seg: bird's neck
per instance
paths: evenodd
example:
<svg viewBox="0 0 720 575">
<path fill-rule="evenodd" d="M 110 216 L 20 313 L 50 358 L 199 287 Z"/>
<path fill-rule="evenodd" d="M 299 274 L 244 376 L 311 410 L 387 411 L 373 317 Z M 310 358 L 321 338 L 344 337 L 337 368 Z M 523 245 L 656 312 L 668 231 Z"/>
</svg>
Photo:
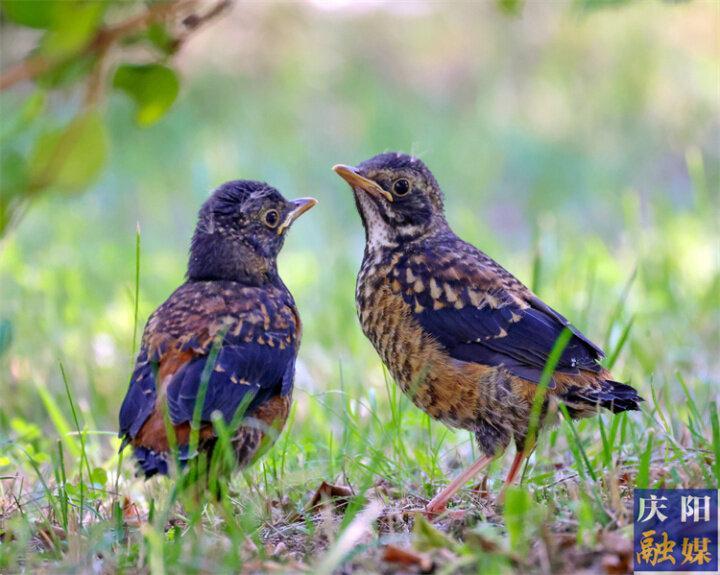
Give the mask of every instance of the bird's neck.
<svg viewBox="0 0 720 575">
<path fill-rule="evenodd" d="M 263 270 L 249 269 L 243 266 L 232 267 L 225 265 L 214 267 L 204 266 L 200 272 L 192 266 L 188 269 L 187 278 L 190 281 L 229 281 L 249 286 L 259 287 L 267 285 L 275 285 L 281 283 L 279 276 L 276 269 L 267 269 Z"/>
<path fill-rule="evenodd" d="M 273 284 L 277 284 L 280 280 L 278 273 L 276 260 L 257 253 L 252 247 L 240 242 L 194 242 L 190 252 L 187 276 L 189 281 L 233 281 L 247 285 L 258 286 Z"/>
<path fill-rule="evenodd" d="M 450 235 L 454 235 L 443 215 L 436 215 L 430 223 L 422 226 L 400 226 L 392 228 L 380 224 L 376 222 L 366 222 L 366 230 L 365 260 L 377 260 L 397 250 L 409 249 L 413 246 L 436 237 L 446 237 Z"/>
</svg>

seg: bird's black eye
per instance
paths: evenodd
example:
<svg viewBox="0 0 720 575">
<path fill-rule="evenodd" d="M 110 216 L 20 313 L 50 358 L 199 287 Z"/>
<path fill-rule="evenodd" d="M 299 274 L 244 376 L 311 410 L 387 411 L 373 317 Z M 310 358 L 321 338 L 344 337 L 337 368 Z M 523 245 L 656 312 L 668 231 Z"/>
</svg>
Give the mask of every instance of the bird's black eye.
<svg viewBox="0 0 720 575">
<path fill-rule="evenodd" d="M 273 228 L 277 227 L 280 220 L 280 215 L 278 211 L 274 209 L 270 209 L 263 214 L 262 218 L 264 222 L 268 227 Z"/>
<path fill-rule="evenodd" d="M 410 185 L 407 179 L 402 178 L 395 181 L 393 185 L 393 192 L 399 196 L 403 196 L 407 194 L 410 190 Z"/>
</svg>

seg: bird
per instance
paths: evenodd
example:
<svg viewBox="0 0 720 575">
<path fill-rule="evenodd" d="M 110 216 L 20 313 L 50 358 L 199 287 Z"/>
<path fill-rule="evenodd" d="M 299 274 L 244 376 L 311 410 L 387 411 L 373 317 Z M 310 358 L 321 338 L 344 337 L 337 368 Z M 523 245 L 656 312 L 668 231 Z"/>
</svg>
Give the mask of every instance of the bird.
<svg viewBox="0 0 720 575">
<path fill-rule="evenodd" d="M 277 258 L 292 222 L 318 203 L 313 197 L 287 201 L 279 191 L 264 182 L 235 179 L 219 186 L 202 205 L 192 239 L 185 281 L 148 318 L 127 392 L 119 412 L 120 451 L 131 444 L 140 474 L 148 478 L 158 474 L 168 475 L 174 446 L 182 467 L 203 451 L 209 458 L 218 440 L 212 419 L 215 412 L 228 424 L 239 423 L 230 440 L 238 467 L 249 466 L 265 447 L 271 445 L 284 426 L 291 404 L 296 360 L 301 338 L 301 322 L 293 297 L 277 272 Z M 193 423 L 197 428 L 195 453 L 190 451 Z M 195 405 L 201 395 L 205 399 L 197 411 Z"/>
<path fill-rule="evenodd" d="M 377 155 L 355 166 L 337 164 L 332 169 L 350 185 L 365 232 L 365 248 L 356 286 L 356 305 L 361 327 L 398 385 L 420 409 L 449 426 L 473 432 L 481 456 L 430 501 L 424 509 L 429 515 L 442 513 L 460 488 L 515 442 L 516 453 L 497 502 L 515 479 L 536 435 L 530 425 L 532 408 L 545 366 L 558 339 L 566 329 L 570 335 L 544 391 L 538 425 L 546 425 L 562 403 L 572 418 L 589 417 L 605 407 L 614 413 L 638 409 L 642 399 L 631 385 L 615 381 L 609 371 L 602 366 L 603 351 L 495 260 L 454 234 L 444 214 L 444 195 L 434 175 L 420 159 L 403 153 L 390 152 Z"/>
</svg>

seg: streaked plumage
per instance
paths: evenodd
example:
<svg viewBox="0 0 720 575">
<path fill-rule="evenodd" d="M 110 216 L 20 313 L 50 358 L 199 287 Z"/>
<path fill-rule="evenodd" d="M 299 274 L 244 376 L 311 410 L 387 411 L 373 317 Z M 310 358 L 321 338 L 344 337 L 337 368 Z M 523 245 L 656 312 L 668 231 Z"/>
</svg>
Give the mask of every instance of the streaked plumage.
<svg viewBox="0 0 720 575">
<path fill-rule="evenodd" d="M 216 440 L 211 421 L 212 412 L 219 412 L 227 424 L 231 423 L 239 407 L 245 408 L 244 417 L 232 440 L 239 466 L 251 463 L 265 437 L 271 442 L 284 425 L 291 403 L 295 362 L 300 342 L 301 325 L 294 300 L 277 273 L 276 257 L 283 244 L 285 232 L 295 218 L 314 205 L 316 200 L 304 199 L 288 202 L 274 188 L 259 182 L 235 181 L 222 185 L 203 205 L 193 239 L 187 280 L 149 318 L 127 394 L 120 411 L 120 434 L 124 445 L 132 444 L 138 464 L 146 477 L 168 473 L 168 451 L 171 443 L 166 434 L 165 413 L 174 431 L 182 462 L 192 457 L 188 452 L 190 428 L 204 370 L 210 370 L 205 399 L 201 412 L 200 449 L 211 451 Z M 213 364 L 208 367 L 208 359 L 216 346 L 217 354 Z"/>
<path fill-rule="evenodd" d="M 486 456 L 480 468 L 492 458 L 503 453 L 513 439 L 519 452 L 508 479 L 514 479 L 525 444 L 531 408 L 540 377 L 554 344 L 566 326 L 573 334 L 559 361 L 548 390 L 542 413 L 561 400 L 575 418 L 595 414 L 600 406 L 616 412 L 637 408 L 641 399 L 632 387 L 616 382 L 600 364 L 603 351 L 494 260 L 453 233 L 444 216 L 443 195 L 433 175 L 420 160 L 403 154 L 388 153 L 377 156 L 355 167 L 336 166 L 336 171 L 351 184 L 366 233 L 366 247 L 356 289 L 356 300 L 361 327 L 400 386 L 417 406 L 448 425 L 473 431 L 479 446 Z M 440 511 L 452 492 L 430 503 L 430 511 Z"/>
</svg>

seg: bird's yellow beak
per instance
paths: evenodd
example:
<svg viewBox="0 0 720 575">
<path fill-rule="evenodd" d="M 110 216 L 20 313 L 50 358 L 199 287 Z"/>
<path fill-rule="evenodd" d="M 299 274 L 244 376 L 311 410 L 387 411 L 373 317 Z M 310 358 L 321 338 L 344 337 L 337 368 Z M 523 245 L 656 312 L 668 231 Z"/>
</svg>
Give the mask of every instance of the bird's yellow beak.
<svg viewBox="0 0 720 575">
<path fill-rule="evenodd" d="M 306 212 L 314 207 L 319 202 L 315 199 L 310 197 L 308 198 L 301 198 L 293 200 L 290 203 L 295 206 L 287 215 L 285 219 L 277 230 L 278 235 L 282 234 L 285 230 L 289 228 L 296 219 Z"/>
<path fill-rule="evenodd" d="M 389 192 L 385 190 L 377 183 L 359 174 L 356 168 L 347 165 L 337 164 L 332 169 L 350 185 L 354 189 L 361 189 L 376 198 L 384 198 L 389 202 L 393 202 L 393 196 Z"/>
</svg>

